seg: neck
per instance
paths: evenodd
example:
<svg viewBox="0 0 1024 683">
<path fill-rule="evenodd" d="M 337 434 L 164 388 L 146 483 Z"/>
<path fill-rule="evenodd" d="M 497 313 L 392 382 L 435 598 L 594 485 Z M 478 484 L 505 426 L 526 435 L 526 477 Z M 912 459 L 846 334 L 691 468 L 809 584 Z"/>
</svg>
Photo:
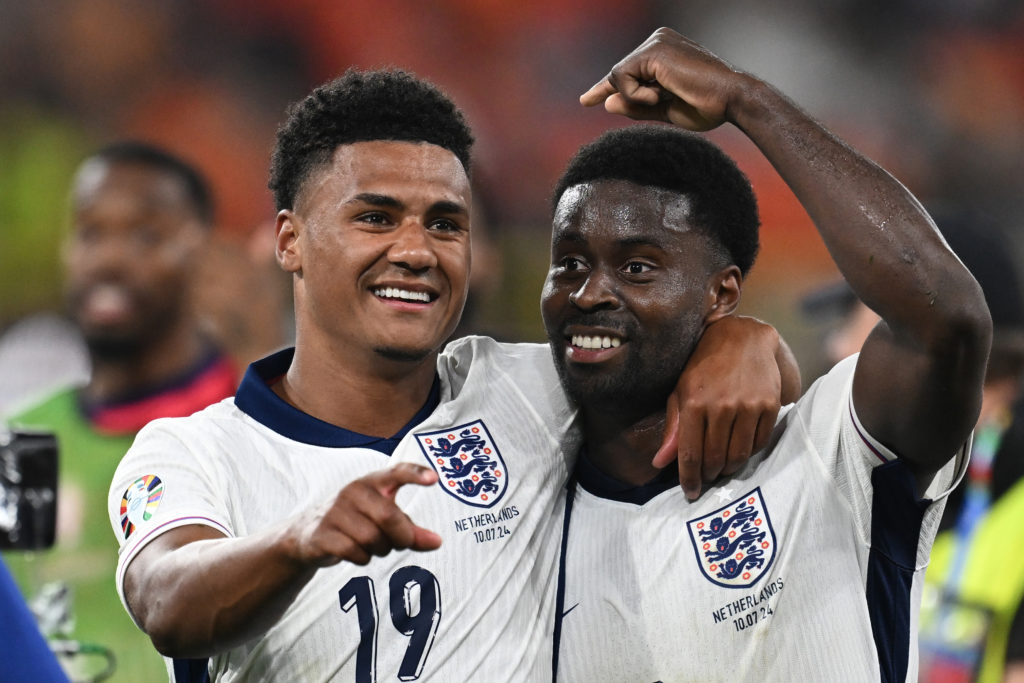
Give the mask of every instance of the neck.
<svg viewBox="0 0 1024 683">
<path fill-rule="evenodd" d="M 209 349 L 197 325 L 181 326 L 140 352 L 129 357 L 107 358 L 91 356 L 92 369 L 89 383 L 83 391 L 90 401 L 104 402 L 144 391 L 180 376 L 198 364 Z"/>
<path fill-rule="evenodd" d="M 641 416 L 625 416 L 619 411 L 581 408 L 588 458 L 603 473 L 620 481 L 633 485 L 642 485 L 652 480 L 661 471 L 650 464 L 660 445 L 664 434 L 665 424 L 665 410 Z"/>
<path fill-rule="evenodd" d="M 280 397 L 303 412 L 331 424 L 369 436 L 388 437 L 399 431 L 420 409 L 427 400 L 436 372 L 436 352 L 419 361 L 400 361 L 377 359 L 370 362 L 352 357 L 339 351 L 321 352 L 307 345 L 297 344 L 294 358 L 288 372 L 273 388 Z"/>
</svg>

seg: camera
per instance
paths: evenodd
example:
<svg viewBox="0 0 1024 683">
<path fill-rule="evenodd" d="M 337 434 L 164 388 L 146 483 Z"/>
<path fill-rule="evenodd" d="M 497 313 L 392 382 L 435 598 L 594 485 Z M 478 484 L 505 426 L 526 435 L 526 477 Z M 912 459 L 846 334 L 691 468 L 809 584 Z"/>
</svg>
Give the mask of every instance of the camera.
<svg viewBox="0 0 1024 683">
<path fill-rule="evenodd" d="M 56 437 L 53 433 L 15 430 L 8 431 L 0 427 L 0 550 L 37 550 L 49 548 L 54 544 L 56 528 L 58 449 Z"/>
</svg>

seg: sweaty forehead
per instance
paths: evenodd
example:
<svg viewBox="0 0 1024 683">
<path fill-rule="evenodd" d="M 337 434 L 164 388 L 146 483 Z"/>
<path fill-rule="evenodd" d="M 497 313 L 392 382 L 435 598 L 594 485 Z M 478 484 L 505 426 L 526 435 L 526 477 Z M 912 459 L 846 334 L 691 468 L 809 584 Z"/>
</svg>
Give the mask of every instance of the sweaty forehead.
<svg viewBox="0 0 1024 683">
<path fill-rule="evenodd" d="M 318 172 L 314 171 L 300 191 L 296 204 L 315 201 L 317 197 L 325 198 L 328 194 L 335 200 L 344 201 L 345 197 L 365 192 L 393 195 L 424 194 L 424 198 L 442 196 L 469 206 L 471 195 L 469 179 L 460 161 L 452 152 L 442 147 L 428 143 L 384 140 L 351 143 L 341 145 L 335 150 L 330 163 Z"/>
<path fill-rule="evenodd" d="M 685 195 L 665 189 L 640 185 L 624 180 L 602 180 L 570 186 L 561 196 L 555 210 L 553 221 L 553 235 L 556 239 L 565 233 L 584 234 L 597 230 L 618 232 L 623 239 L 638 233 L 648 234 L 659 230 L 679 235 L 693 230 L 691 200 Z"/>
</svg>

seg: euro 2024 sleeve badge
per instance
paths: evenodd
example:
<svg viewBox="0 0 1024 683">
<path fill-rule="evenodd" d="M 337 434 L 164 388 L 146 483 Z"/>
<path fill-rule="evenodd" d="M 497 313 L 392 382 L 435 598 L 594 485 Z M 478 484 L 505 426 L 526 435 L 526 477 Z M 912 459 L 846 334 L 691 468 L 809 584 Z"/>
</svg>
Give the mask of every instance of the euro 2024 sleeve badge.
<svg viewBox="0 0 1024 683">
<path fill-rule="evenodd" d="M 147 475 L 134 481 L 124 492 L 120 506 L 120 521 L 124 538 L 128 538 L 139 524 L 150 519 L 155 512 L 164 492 L 164 487 L 160 478 L 154 475 Z"/>
<path fill-rule="evenodd" d="M 478 507 L 488 508 L 493 506 L 501 499 L 507 488 L 508 472 L 498 448 L 482 420 L 476 420 L 450 429 L 414 434 L 424 455 L 439 476 L 439 485 L 452 496 L 465 503 Z"/>
<path fill-rule="evenodd" d="M 768 571 L 776 555 L 776 539 L 762 494 L 759 487 L 721 508 L 704 516 L 687 522 L 687 526 L 700 568 L 705 577 L 714 584 L 729 588 L 745 588 L 753 585 Z"/>
</svg>

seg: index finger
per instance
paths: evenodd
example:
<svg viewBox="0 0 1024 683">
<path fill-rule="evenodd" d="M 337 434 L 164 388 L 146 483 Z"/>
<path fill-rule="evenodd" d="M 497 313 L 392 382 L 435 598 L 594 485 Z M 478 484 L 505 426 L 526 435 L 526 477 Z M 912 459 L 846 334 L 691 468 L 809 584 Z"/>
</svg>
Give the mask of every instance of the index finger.
<svg viewBox="0 0 1024 683">
<path fill-rule="evenodd" d="M 602 103 L 611 95 L 617 92 L 617 88 L 613 85 L 607 76 L 598 83 L 593 86 L 579 98 L 581 104 L 586 107 L 591 107 Z"/>
<path fill-rule="evenodd" d="M 428 467 L 411 463 L 399 463 L 393 467 L 370 474 L 366 477 L 371 483 L 382 495 L 393 497 L 399 488 L 407 484 L 414 484 L 426 486 L 436 483 L 438 479 L 437 473 L 432 469 Z"/>
<path fill-rule="evenodd" d="M 680 484 L 689 500 L 695 500 L 701 494 L 702 478 L 702 465 L 704 445 L 705 421 L 703 412 L 689 408 L 684 404 L 680 412 L 678 463 Z"/>
<path fill-rule="evenodd" d="M 661 469 L 665 467 L 677 457 L 679 442 L 679 408 L 677 396 L 675 392 L 668 397 L 666 408 L 665 432 L 660 446 L 651 463 L 655 468 Z"/>
</svg>

